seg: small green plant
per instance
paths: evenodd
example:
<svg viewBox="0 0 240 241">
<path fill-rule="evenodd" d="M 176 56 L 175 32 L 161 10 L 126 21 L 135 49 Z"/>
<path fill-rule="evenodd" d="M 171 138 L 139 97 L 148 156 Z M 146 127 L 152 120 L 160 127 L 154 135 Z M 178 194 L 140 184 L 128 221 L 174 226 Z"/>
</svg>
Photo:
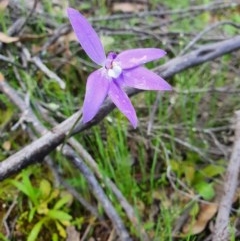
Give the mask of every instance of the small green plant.
<svg viewBox="0 0 240 241">
<path fill-rule="evenodd" d="M 70 225 L 70 220 L 72 220 L 72 216 L 68 212 L 68 207 L 72 201 L 72 197 L 70 194 L 53 187 L 47 179 L 43 179 L 38 183 L 34 185 L 31 179 L 31 172 L 27 171 L 23 171 L 17 178 L 17 180 L 11 180 L 11 182 L 19 191 L 25 195 L 25 197 L 21 196 L 22 200 L 22 207 L 23 211 L 18 220 L 18 228 L 20 229 L 24 228 L 29 233 L 27 237 L 27 241 L 35 241 L 43 227 L 51 230 L 52 235 L 56 235 L 56 229 L 59 236 L 66 239 L 66 234 L 65 227 Z M 27 206 L 24 201 L 27 197 Z M 26 222 L 34 225 L 26 225 Z"/>
<path fill-rule="evenodd" d="M 210 164 L 201 169 L 197 168 L 197 166 L 190 161 L 185 161 L 184 164 L 181 162 L 173 161 L 172 159 L 171 163 L 171 167 L 178 177 L 180 178 L 184 177 L 185 182 L 195 190 L 195 192 L 199 194 L 204 200 L 209 201 L 215 196 L 214 183 L 214 179 L 215 177 L 223 174 L 225 170 L 223 166 L 219 165 L 214 165 Z M 183 167 L 184 165 L 184 168 L 180 168 Z"/>
</svg>

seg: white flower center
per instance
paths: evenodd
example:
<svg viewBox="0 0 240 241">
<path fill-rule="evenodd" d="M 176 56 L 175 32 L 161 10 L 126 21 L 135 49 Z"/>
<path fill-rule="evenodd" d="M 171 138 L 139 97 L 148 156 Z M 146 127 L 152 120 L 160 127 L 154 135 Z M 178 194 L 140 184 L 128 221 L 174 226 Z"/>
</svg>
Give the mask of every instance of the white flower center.
<svg viewBox="0 0 240 241">
<path fill-rule="evenodd" d="M 112 78 L 116 78 L 115 79 L 119 77 L 122 72 L 122 68 L 118 65 L 113 65 L 112 68 L 108 69 L 107 72 L 108 76 Z"/>
</svg>

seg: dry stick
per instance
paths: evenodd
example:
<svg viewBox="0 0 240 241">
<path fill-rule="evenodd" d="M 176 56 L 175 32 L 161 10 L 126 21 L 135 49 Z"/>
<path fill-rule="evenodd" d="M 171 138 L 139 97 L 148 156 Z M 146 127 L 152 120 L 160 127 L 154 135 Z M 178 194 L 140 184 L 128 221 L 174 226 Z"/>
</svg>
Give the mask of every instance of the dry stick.
<svg viewBox="0 0 240 241">
<path fill-rule="evenodd" d="M 100 122 L 107 114 L 111 112 L 114 107 L 113 103 L 108 98 L 104 103 L 98 114 L 96 116 L 91 122 L 86 123 L 82 123 L 82 121 L 77 121 L 81 112 L 77 112 L 47 133 L 46 134 L 0 163 L 0 181 L 15 173 L 23 169 L 23 168 L 40 160 L 54 149 L 68 137 L 89 128 L 94 125 Z M 163 78 L 167 78 L 171 77 L 175 74 L 194 66 L 201 64 L 231 52 L 235 51 L 240 48 L 240 36 L 236 36 L 231 39 L 212 44 L 205 45 L 183 56 L 177 57 L 169 61 L 162 66 L 156 69 L 156 73 L 161 75 Z M 128 88 L 126 93 L 132 96 L 141 92 L 139 89 Z M 0 90 L 7 91 L 7 86 L 3 79 L 0 78 Z M 72 128 L 76 120 L 78 123 Z"/>
<path fill-rule="evenodd" d="M 82 204 L 83 204 L 84 207 L 89 211 L 90 211 L 91 214 L 96 217 L 100 220 L 104 220 L 103 219 L 99 214 L 97 208 L 94 207 L 87 202 L 79 193 L 78 191 L 71 186 L 61 178 L 60 179 L 60 183 L 66 188 L 69 193 L 71 193 L 74 198 Z"/>
<path fill-rule="evenodd" d="M 129 219 L 132 223 L 138 232 L 140 232 L 141 236 L 142 237 L 144 241 L 148 241 L 149 237 L 148 236 L 135 214 L 135 212 L 133 208 L 126 199 L 121 192 L 113 182 L 107 177 L 103 177 L 99 170 L 99 168 L 97 164 L 90 154 L 83 148 L 81 144 L 71 137 L 68 142 L 85 161 L 91 168 L 94 171 L 98 178 L 102 180 L 109 187 L 116 197 L 124 210 Z"/>
<path fill-rule="evenodd" d="M 2 221 L 6 231 L 6 238 L 10 238 L 11 235 L 9 227 L 7 223 L 7 220 L 12 212 L 13 208 L 17 205 L 17 195 L 16 195 L 12 203 L 4 216 Z"/>
<path fill-rule="evenodd" d="M 162 136 L 169 139 L 174 141 L 179 144 L 191 150 L 192 151 L 197 153 L 197 154 L 208 162 L 213 164 L 215 162 L 207 156 L 201 149 L 185 141 L 180 139 L 181 138 L 173 137 L 170 135 L 163 133 L 161 133 L 161 137 Z"/>
<path fill-rule="evenodd" d="M 93 193 L 97 199 L 102 205 L 106 213 L 112 222 L 118 234 L 122 241 L 132 241 L 121 219 L 118 215 L 116 211 L 111 203 L 108 199 L 103 190 L 97 181 L 93 174 L 84 162 L 80 159 L 69 145 L 64 145 L 63 152 L 64 156 L 68 158 L 81 172 L 84 176 L 90 186 Z M 18 108 L 20 109 L 24 116 L 24 119 L 32 123 L 35 130 L 40 134 L 44 134 L 46 131 L 46 129 L 37 118 L 33 112 L 16 92 L 14 89 L 7 85 L 6 81 L 1 81 L 6 84 L 3 91 Z M 72 187 L 70 191 L 74 195 L 78 201 L 90 212 L 98 217 L 97 211 L 92 207 L 83 199 L 80 196 Z M 61 183 L 69 190 L 69 186 L 64 182 Z M 60 177 L 57 178 L 61 181 L 63 180 Z M 0 79 L 2 77 L 0 74 Z"/>
<path fill-rule="evenodd" d="M 9 64 L 17 66 L 17 67 L 22 69 L 24 67 L 20 65 L 19 64 L 15 63 L 15 61 L 10 58 L 0 54 L 0 61 L 3 61 Z"/>
<path fill-rule="evenodd" d="M 60 26 L 55 30 L 54 31 L 53 35 L 49 38 L 48 39 L 46 43 L 42 46 L 40 54 L 43 54 L 46 50 L 47 52 L 48 47 L 57 41 L 60 37 L 69 33 L 72 29 L 70 26 L 70 24 L 64 24 Z"/>
<path fill-rule="evenodd" d="M 66 85 L 64 81 L 55 73 L 48 68 L 41 60 L 38 56 L 36 56 L 31 59 L 31 60 L 38 68 L 50 78 L 56 81 L 62 89 L 65 89 Z"/>
<path fill-rule="evenodd" d="M 236 192 L 237 187 L 238 183 L 238 179 L 240 166 L 240 111 L 236 111 L 235 114 L 236 121 L 235 132 L 235 139 L 231 157 L 229 162 L 227 171 L 225 179 L 223 196 L 222 197 L 219 207 L 219 209 L 216 221 L 215 229 L 212 241 L 224 241 L 229 240 L 229 217 L 233 200 L 234 199 L 234 195 Z"/>
<path fill-rule="evenodd" d="M 117 187 L 109 178 L 105 177 L 103 177 L 96 162 L 92 157 L 84 148 L 80 143 L 73 138 L 69 138 L 68 142 L 67 142 L 84 161 L 94 172 L 96 176 L 108 186 L 114 194 L 125 212 L 130 221 L 134 226 L 139 233 L 140 231 L 140 236 L 142 237 L 144 241 L 149 241 L 149 238 L 146 232 L 135 214 L 135 212 L 133 208 L 126 199 L 121 192 Z M 77 199 L 81 198 L 77 192 L 73 190 L 71 190 L 71 188 L 68 184 L 63 181 L 61 177 L 57 176 L 57 179 L 59 179 L 62 185 L 66 187 L 71 194 Z M 57 124 L 55 120 L 49 118 L 49 117 L 48 113 L 44 113 L 44 115 L 42 110 L 38 110 L 46 117 L 43 117 L 46 121 L 52 125 L 56 125 Z M 84 204 L 83 206 L 87 207 L 87 205 L 84 201 L 86 200 L 80 200 L 80 202 Z M 86 208 L 92 212 L 90 213 L 94 213 L 92 209 Z M 99 216 L 96 212 L 95 216 L 97 217 Z M 10 85 L 9 88 L 11 88 Z M 17 104 L 19 103 L 14 103 Z"/>
<path fill-rule="evenodd" d="M 102 205 L 105 211 L 108 216 L 112 221 L 115 227 L 118 234 L 122 241 L 128 241 L 132 240 L 129 236 L 129 235 L 121 220 L 116 211 L 100 186 L 97 180 L 86 164 L 81 160 L 71 148 L 67 148 L 67 146 L 63 146 L 63 153 L 81 172 L 84 176 L 91 188 L 91 189 L 95 196 Z"/>
<path fill-rule="evenodd" d="M 28 22 L 35 11 L 38 3 L 38 0 L 34 0 L 32 8 L 26 17 L 20 28 L 18 29 L 18 33 L 22 31 L 24 27 Z"/>
<path fill-rule="evenodd" d="M 198 40 L 200 40 L 203 36 L 204 35 L 208 32 L 209 32 L 214 29 L 220 26 L 225 25 L 229 25 L 234 27 L 235 28 L 240 28 L 240 25 L 237 24 L 233 22 L 229 21 L 220 21 L 222 22 L 218 22 L 211 25 L 206 28 L 194 37 L 194 39 L 188 43 L 188 45 L 182 50 L 181 51 L 179 54 L 180 55 L 182 55 L 186 53 L 187 51 L 188 50 L 192 48 Z"/>
<path fill-rule="evenodd" d="M 7 34 L 10 36 L 13 36 L 20 31 L 25 22 L 25 18 L 21 17 L 22 18 L 18 18 L 8 30 Z M 0 50 L 3 46 L 3 44 L 1 41 L 0 44 Z"/>
<path fill-rule="evenodd" d="M 214 92 L 218 93 L 229 94 L 239 94 L 240 92 L 240 90 L 239 90 L 234 87 L 231 87 L 226 86 L 222 87 L 214 87 L 198 89 L 181 90 L 176 88 L 173 88 L 174 92 L 178 94 L 184 94 L 186 95 L 191 94 L 189 95 L 195 94 L 211 92 L 214 93 Z"/>
<path fill-rule="evenodd" d="M 117 20 L 121 19 L 126 20 L 130 18 L 141 18 L 149 16 L 159 16 L 157 17 L 163 16 L 177 14 L 183 14 L 197 12 L 212 11 L 221 10 L 225 9 L 232 8 L 239 6 L 240 5 L 237 1 L 236 3 L 232 2 L 218 1 L 219 2 L 214 2 L 206 5 L 202 5 L 192 6 L 190 8 L 171 10 L 165 10 L 165 9 L 161 11 L 157 10 L 158 11 L 145 11 L 136 13 L 132 13 L 126 14 L 127 13 L 121 14 L 116 14 L 109 16 L 105 16 L 90 18 L 94 23 L 94 21 Z"/>
<path fill-rule="evenodd" d="M 31 54 L 27 48 L 23 47 L 22 50 L 25 56 L 26 61 L 30 61 L 32 63 L 47 76 L 51 79 L 57 82 L 62 89 L 65 89 L 66 85 L 64 81 L 55 73 L 46 66 L 38 56 L 31 57 Z"/>
<path fill-rule="evenodd" d="M 24 27 L 27 23 L 30 18 L 34 12 L 36 8 L 38 1 L 39 0 L 34 0 L 33 6 L 31 10 L 25 19 L 25 17 L 18 18 L 8 30 L 7 34 L 10 36 L 13 36 L 19 33 Z M 3 44 L 4 43 L 0 42 L 0 49 L 2 48 Z"/>
<path fill-rule="evenodd" d="M 19 108 L 22 113 L 23 117 L 24 120 L 31 123 L 35 131 L 40 135 L 45 135 L 43 134 L 47 132 L 47 130 L 37 118 L 30 107 L 26 104 L 24 100 L 18 95 L 16 91 L 5 83 L 6 84 L 6 88 L 4 89 L 5 93 L 14 104 Z M 59 175 L 56 178 L 67 189 L 69 189 L 69 192 L 86 208 L 92 215 L 99 216 L 95 214 L 97 214 L 97 210 L 86 202 L 79 194 L 77 196 L 77 191 L 72 188 L 69 187 L 62 179 Z M 54 165 L 50 159 L 50 157 L 46 156 L 46 161 L 50 168 L 53 169 L 56 167 L 51 165 Z M 54 175 L 58 175 L 55 172 Z"/>
<path fill-rule="evenodd" d="M 93 206 L 82 197 L 77 190 L 67 183 L 59 173 L 57 170 L 57 168 L 50 156 L 46 156 L 45 159 L 45 161 L 52 172 L 56 183 L 56 187 L 57 187 L 61 184 L 69 193 L 71 193 L 74 198 L 88 211 L 94 216 L 98 218 L 99 220 L 103 220 L 103 217 L 99 215 L 99 213 L 96 207 Z"/>
<path fill-rule="evenodd" d="M 57 82 L 62 89 L 65 89 L 66 85 L 64 81 L 55 73 L 48 68 L 42 61 L 39 56 L 35 56 L 31 58 L 31 54 L 27 48 L 23 47 L 23 51 L 26 57 L 26 60 L 31 62 L 40 70 L 44 73 L 51 79 L 52 79 Z"/>
<path fill-rule="evenodd" d="M 157 109 L 159 105 L 161 94 L 161 92 L 158 92 L 156 98 L 149 116 L 149 119 L 147 131 L 147 135 L 150 135 L 151 134 L 151 130 L 153 125 L 155 115 L 157 111 Z"/>
</svg>

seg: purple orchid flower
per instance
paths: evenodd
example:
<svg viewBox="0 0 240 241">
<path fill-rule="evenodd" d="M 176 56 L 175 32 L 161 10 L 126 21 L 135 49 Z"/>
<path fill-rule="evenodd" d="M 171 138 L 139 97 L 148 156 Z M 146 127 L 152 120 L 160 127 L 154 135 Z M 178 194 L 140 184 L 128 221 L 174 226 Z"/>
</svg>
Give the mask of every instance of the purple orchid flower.
<svg viewBox="0 0 240 241">
<path fill-rule="evenodd" d="M 93 119 L 105 99 L 108 95 L 121 112 L 126 116 L 135 129 L 137 126 L 137 118 L 135 110 L 129 98 L 122 88 L 128 86 L 144 90 L 159 90 L 168 91 L 172 89 L 170 85 L 158 75 L 142 66 L 146 63 L 162 57 L 167 53 L 161 49 L 153 48 L 146 48 L 132 49 L 124 51 L 119 54 L 112 52 L 108 53 L 106 56 L 101 42 L 97 34 L 88 21 L 76 9 L 68 8 L 67 13 L 74 31 L 80 44 L 87 54 L 94 62 L 102 67 L 90 74 L 87 81 L 85 98 L 83 105 L 83 122 L 85 123 Z"/>
</svg>

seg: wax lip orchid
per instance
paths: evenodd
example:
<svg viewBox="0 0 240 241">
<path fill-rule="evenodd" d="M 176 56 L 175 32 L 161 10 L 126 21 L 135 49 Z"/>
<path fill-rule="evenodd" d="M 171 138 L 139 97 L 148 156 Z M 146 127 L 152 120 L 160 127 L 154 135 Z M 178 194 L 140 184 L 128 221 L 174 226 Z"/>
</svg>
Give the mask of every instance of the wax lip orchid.
<svg viewBox="0 0 240 241">
<path fill-rule="evenodd" d="M 137 118 L 135 110 L 128 96 L 122 89 L 126 86 L 133 87 L 138 89 L 147 90 L 157 90 L 168 91 L 172 89 L 168 83 L 155 73 L 142 66 L 146 63 L 165 56 L 166 52 L 160 49 L 154 48 L 143 48 L 126 50 L 118 54 L 114 52 L 110 52 L 106 56 L 101 42 L 97 34 L 88 21 L 76 10 L 69 7 L 67 11 L 70 22 L 78 40 L 88 56 L 97 64 L 101 66 L 101 68 L 91 73 L 87 80 L 86 91 L 83 107 L 83 122 L 85 123 L 93 119 L 106 97 L 109 96 L 113 102 L 118 108 L 128 119 L 135 129 L 137 125 Z"/>
</svg>

